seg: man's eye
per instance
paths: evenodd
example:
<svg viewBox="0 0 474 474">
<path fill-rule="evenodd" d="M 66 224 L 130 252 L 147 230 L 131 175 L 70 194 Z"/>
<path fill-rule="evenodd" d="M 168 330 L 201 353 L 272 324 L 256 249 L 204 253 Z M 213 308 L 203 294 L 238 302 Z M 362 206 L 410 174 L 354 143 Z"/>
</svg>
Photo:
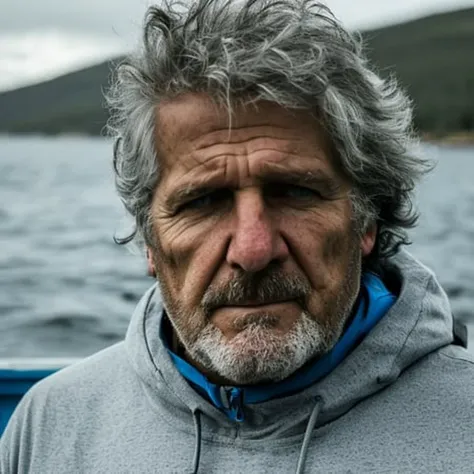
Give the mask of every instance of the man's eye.
<svg viewBox="0 0 474 474">
<path fill-rule="evenodd" d="M 183 205 L 182 208 L 187 209 L 199 209 L 208 206 L 212 203 L 212 199 L 211 195 L 208 194 L 192 200 Z"/>
<path fill-rule="evenodd" d="M 274 197 L 282 198 L 297 199 L 302 199 L 306 200 L 311 199 L 316 199 L 321 197 L 319 193 L 316 191 L 306 187 L 296 185 L 280 184 L 276 184 L 272 186 L 269 194 Z"/>
<path fill-rule="evenodd" d="M 230 191 L 224 190 L 218 190 L 213 192 L 209 193 L 189 201 L 180 207 L 179 211 L 188 210 L 205 210 L 219 207 L 230 198 Z"/>
</svg>

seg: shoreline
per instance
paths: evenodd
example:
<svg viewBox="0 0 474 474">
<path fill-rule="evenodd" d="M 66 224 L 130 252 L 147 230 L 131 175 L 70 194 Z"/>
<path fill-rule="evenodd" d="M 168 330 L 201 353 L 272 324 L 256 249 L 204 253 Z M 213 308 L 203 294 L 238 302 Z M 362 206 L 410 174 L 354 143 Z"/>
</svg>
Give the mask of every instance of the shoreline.
<svg viewBox="0 0 474 474">
<path fill-rule="evenodd" d="M 474 146 L 474 131 L 470 131 L 466 132 L 458 132 L 450 133 L 443 135 L 430 132 L 422 132 L 420 135 L 422 141 L 425 142 L 437 145 L 446 146 L 469 147 Z"/>
<path fill-rule="evenodd" d="M 469 147 L 474 147 L 474 130 L 470 131 L 456 132 L 447 133 L 419 132 L 418 136 L 422 142 L 440 146 Z M 47 133 L 39 131 L 31 132 L 14 132 L 0 131 L 0 138 L 4 139 L 7 138 L 40 138 L 63 137 L 85 139 L 91 138 L 94 139 L 108 139 L 104 135 L 98 134 L 92 134 L 84 132 L 74 131 L 70 131 L 54 133 Z"/>
</svg>

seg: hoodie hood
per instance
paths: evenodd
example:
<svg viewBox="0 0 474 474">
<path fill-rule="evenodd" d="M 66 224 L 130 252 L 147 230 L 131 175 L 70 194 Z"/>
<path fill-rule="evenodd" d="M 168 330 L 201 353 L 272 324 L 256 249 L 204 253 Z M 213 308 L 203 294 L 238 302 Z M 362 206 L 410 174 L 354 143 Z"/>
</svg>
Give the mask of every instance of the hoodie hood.
<svg viewBox="0 0 474 474">
<path fill-rule="evenodd" d="M 142 298 L 135 311 L 127 333 L 125 344 L 132 367 L 143 383 L 144 389 L 151 403 L 159 405 L 161 410 L 173 425 L 182 430 L 189 432 L 195 432 L 196 414 L 200 414 L 199 435 L 206 439 L 222 436 L 239 437 L 258 441 L 269 437 L 279 439 L 303 434 L 308 425 L 308 418 L 314 427 L 320 426 L 344 414 L 360 401 L 396 381 L 403 370 L 421 358 L 439 348 L 450 344 L 453 340 L 453 323 L 448 299 L 432 272 L 404 250 L 395 255 L 384 269 L 384 283 L 390 288 L 397 288 L 398 298 L 388 312 L 355 349 L 330 373 L 309 388 L 290 396 L 245 406 L 245 423 L 236 423 L 197 393 L 180 374 L 159 335 L 163 310 L 158 286 L 154 285 Z"/>
</svg>

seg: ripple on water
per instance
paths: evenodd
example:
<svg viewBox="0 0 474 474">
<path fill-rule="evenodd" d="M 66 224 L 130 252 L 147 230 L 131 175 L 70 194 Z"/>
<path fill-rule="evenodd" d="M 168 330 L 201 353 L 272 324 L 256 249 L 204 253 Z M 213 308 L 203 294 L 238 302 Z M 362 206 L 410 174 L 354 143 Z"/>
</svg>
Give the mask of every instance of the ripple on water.
<svg viewBox="0 0 474 474">
<path fill-rule="evenodd" d="M 447 285 L 444 285 L 444 289 L 451 300 L 454 300 L 468 293 L 469 290 L 465 287 L 461 285 L 455 285 L 451 286 Z"/>
<path fill-rule="evenodd" d="M 100 320 L 97 316 L 69 313 L 71 314 L 61 314 L 42 319 L 41 321 L 34 321 L 32 325 L 33 326 L 38 324 L 44 327 L 63 329 L 83 330 L 94 330 Z"/>
</svg>

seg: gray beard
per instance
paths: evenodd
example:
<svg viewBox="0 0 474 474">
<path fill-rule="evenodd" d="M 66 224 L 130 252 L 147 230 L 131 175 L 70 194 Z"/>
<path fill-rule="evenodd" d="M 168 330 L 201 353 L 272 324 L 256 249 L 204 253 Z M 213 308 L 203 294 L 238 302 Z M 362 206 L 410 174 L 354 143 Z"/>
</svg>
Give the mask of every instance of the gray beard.
<svg viewBox="0 0 474 474">
<path fill-rule="evenodd" d="M 219 375 L 237 385 L 247 385 L 261 383 L 276 382 L 284 379 L 306 363 L 310 359 L 327 352 L 338 339 L 342 330 L 343 324 L 330 334 L 304 311 L 288 333 L 280 334 L 263 322 L 253 322 L 231 339 L 227 340 L 219 329 L 212 324 L 208 324 L 198 338 L 188 349 L 189 354 L 193 360 L 210 371 Z"/>
</svg>

